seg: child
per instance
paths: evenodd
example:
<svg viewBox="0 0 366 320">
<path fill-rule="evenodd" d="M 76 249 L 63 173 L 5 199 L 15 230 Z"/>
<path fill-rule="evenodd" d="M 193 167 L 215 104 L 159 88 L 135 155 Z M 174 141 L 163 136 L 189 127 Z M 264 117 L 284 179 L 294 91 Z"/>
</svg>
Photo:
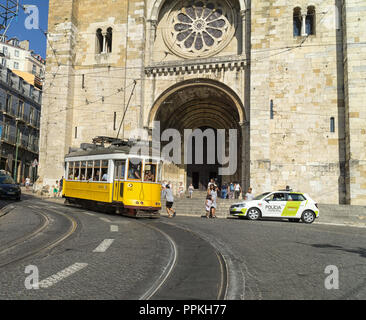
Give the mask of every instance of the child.
<svg viewBox="0 0 366 320">
<path fill-rule="evenodd" d="M 212 205 L 213 203 L 211 195 L 207 195 L 205 204 L 206 214 L 206 215 L 202 217 L 204 217 L 209 218 L 210 216 Z"/>
</svg>

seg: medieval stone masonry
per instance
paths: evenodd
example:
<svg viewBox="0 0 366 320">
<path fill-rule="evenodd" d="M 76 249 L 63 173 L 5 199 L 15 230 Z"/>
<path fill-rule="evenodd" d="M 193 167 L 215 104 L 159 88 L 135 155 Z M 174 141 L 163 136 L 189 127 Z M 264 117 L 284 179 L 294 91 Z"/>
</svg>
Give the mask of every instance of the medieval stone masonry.
<svg viewBox="0 0 366 320">
<path fill-rule="evenodd" d="M 202 128 L 238 129 L 238 169 L 234 175 L 219 177 L 220 181 L 239 181 L 244 188 L 252 186 L 256 193 L 282 188 L 289 185 L 296 190 L 308 193 L 320 203 L 347 203 L 357 205 L 366 205 L 366 2 L 357 0 L 157 0 L 50 0 L 47 64 L 42 110 L 39 171 L 40 183 L 51 185 L 63 175 L 65 155 L 71 147 L 77 147 L 97 136 L 116 136 L 132 90 L 134 90 L 119 137 L 129 138 L 135 128 L 152 129 L 154 121 L 160 121 L 160 129 L 174 128 L 178 130 Z M 210 177 L 217 175 L 217 164 L 201 165 L 166 166 L 165 178 L 176 182 L 193 183 L 202 189 Z"/>
</svg>

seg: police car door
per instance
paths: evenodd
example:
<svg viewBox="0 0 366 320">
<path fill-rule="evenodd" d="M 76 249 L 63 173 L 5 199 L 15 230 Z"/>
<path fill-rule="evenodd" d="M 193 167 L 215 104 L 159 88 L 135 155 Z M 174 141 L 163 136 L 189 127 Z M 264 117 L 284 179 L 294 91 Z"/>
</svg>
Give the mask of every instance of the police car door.
<svg viewBox="0 0 366 320">
<path fill-rule="evenodd" d="M 281 217 L 281 215 L 285 208 L 287 203 L 287 198 L 285 193 L 278 192 L 270 195 L 271 196 L 266 197 L 264 202 L 263 203 L 263 213 L 262 211 L 263 216 L 272 217 Z"/>
</svg>

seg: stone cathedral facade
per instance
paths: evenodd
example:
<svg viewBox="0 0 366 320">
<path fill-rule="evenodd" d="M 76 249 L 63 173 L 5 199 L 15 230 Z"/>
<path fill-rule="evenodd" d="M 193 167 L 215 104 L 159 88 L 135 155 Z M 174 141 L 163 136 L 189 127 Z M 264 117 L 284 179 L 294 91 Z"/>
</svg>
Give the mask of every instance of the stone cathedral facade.
<svg viewBox="0 0 366 320">
<path fill-rule="evenodd" d="M 239 181 L 244 188 L 252 186 L 256 193 L 282 188 L 288 185 L 293 189 L 308 193 L 319 202 L 366 205 L 366 5 L 357 0 L 106 0 L 50 0 L 46 80 L 44 87 L 41 126 L 39 183 L 52 184 L 63 175 L 64 165 L 63 159 L 70 147 L 77 147 L 97 136 L 116 137 L 124 112 L 125 116 L 119 137 L 128 139 L 135 128 L 143 128 L 151 132 L 155 121 L 160 121 L 160 129 L 174 128 L 178 130 L 202 128 L 225 129 L 238 129 L 238 165 L 235 175 L 219 177 L 220 181 Z M 217 176 L 217 164 L 201 165 L 190 164 L 167 169 L 165 178 L 203 188 L 210 177 Z"/>
</svg>

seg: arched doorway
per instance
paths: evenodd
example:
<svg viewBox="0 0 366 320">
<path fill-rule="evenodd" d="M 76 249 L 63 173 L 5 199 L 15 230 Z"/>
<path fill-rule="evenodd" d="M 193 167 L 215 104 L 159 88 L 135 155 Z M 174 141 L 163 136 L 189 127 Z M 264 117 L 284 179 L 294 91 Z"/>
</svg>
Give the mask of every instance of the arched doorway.
<svg viewBox="0 0 366 320">
<path fill-rule="evenodd" d="M 184 183 L 187 187 L 191 182 L 197 188 L 202 189 L 206 189 L 209 179 L 214 178 L 220 184 L 223 182 L 235 181 L 242 182 L 243 173 L 242 164 L 243 159 L 242 155 L 244 144 L 242 125 L 245 120 L 245 111 L 240 99 L 233 90 L 221 83 L 213 80 L 205 79 L 195 79 L 181 82 L 173 86 L 161 94 L 154 104 L 149 115 L 149 123 L 151 127 L 154 121 L 159 121 L 161 133 L 167 129 L 176 129 L 182 138 L 182 158 L 183 160 L 185 150 L 183 144 L 184 133 L 186 129 L 194 130 L 199 129 L 204 133 L 208 130 L 213 131 L 215 145 L 220 143 L 217 138 L 217 132 L 223 129 L 225 130 L 225 145 L 224 149 L 228 156 L 228 148 L 229 130 L 232 129 L 236 130 L 237 142 L 235 154 L 237 165 L 237 169 L 234 174 L 227 176 L 223 176 L 219 175 L 219 168 L 221 164 L 218 160 L 216 152 L 213 160 L 210 150 L 211 144 L 208 144 L 208 139 L 204 134 L 203 144 L 203 163 L 197 163 L 194 161 L 196 152 L 195 147 L 196 145 L 193 137 L 193 148 L 187 152 L 192 153 L 192 163 L 184 163 L 184 160 L 178 165 L 180 169 L 184 171 Z M 183 179 L 181 174 L 179 179 Z M 207 153 L 210 153 L 210 159 Z"/>
</svg>

